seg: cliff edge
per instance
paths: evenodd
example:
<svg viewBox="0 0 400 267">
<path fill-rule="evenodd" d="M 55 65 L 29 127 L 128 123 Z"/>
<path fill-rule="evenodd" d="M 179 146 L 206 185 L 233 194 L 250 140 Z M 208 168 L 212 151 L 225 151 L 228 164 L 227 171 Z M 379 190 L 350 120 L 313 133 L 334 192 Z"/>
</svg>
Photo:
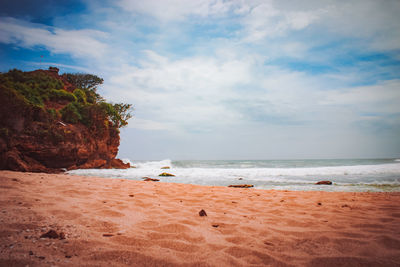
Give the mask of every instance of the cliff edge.
<svg viewBox="0 0 400 267">
<path fill-rule="evenodd" d="M 0 169 L 34 172 L 60 172 L 65 169 L 69 170 L 81 168 L 130 168 L 129 164 L 125 164 L 116 157 L 119 145 L 119 128 L 125 125 L 130 117 L 129 110 L 131 106 L 126 104 L 109 104 L 96 91 L 96 85 L 101 84 L 103 80 L 94 75 L 82 74 L 70 74 L 58 75 L 58 69 L 52 67 L 47 70 L 38 70 L 30 72 L 15 70 L 0 74 Z"/>
</svg>

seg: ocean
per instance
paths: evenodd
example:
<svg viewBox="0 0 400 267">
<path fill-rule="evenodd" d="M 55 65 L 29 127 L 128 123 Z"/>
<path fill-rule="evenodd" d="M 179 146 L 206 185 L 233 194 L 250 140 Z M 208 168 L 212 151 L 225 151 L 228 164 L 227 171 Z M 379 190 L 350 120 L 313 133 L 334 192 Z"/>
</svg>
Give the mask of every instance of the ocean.
<svg viewBox="0 0 400 267">
<path fill-rule="evenodd" d="M 109 178 L 120 178 L 134 180 L 141 180 L 145 177 L 157 178 L 164 182 L 196 184 L 197 185 L 226 186 L 233 184 L 251 184 L 258 189 L 294 190 L 309 191 L 319 190 L 324 191 L 371 192 L 381 192 L 400 191 L 400 159 L 333 159 L 311 160 L 195 160 L 173 161 L 169 160 L 155 161 L 131 161 L 125 158 L 124 162 L 130 162 L 133 168 L 123 170 L 117 169 L 87 169 L 68 171 L 71 174 Z M 332 181 L 334 185 L 315 185 L 315 183 L 322 180 Z M 175 175 L 175 177 L 158 177 L 161 172 L 167 172 Z M 166 166 L 171 169 L 160 169 Z"/>
</svg>

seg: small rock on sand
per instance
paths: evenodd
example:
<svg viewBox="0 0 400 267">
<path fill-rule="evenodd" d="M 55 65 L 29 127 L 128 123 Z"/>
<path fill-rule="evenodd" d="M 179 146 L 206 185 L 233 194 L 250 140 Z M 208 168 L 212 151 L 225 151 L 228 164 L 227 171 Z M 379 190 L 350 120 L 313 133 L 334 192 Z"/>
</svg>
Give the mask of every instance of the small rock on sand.
<svg viewBox="0 0 400 267">
<path fill-rule="evenodd" d="M 109 233 L 105 233 L 104 235 L 103 233 L 103 237 L 111 237 L 115 235 Z"/>
<path fill-rule="evenodd" d="M 161 169 L 170 169 L 170 167 L 168 166 L 163 166 L 165 167 L 161 167 Z"/>
<path fill-rule="evenodd" d="M 44 238 L 61 239 L 65 239 L 65 234 L 63 232 L 57 233 L 56 231 L 51 229 L 52 230 L 50 230 L 46 233 L 41 235 L 40 238 Z"/>
<path fill-rule="evenodd" d="M 199 216 L 207 216 L 207 212 L 206 214 L 205 210 L 202 209 L 199 213 Z"/>
<path fill-rule="evenodd" d="M 243 184 L 239 185 L 230 185 L 227 187 L 240 188 L 250 188 L 255 186 L 253 185 L 246 184 Z"/>
<path fill-rule="evenodd" d="M 158 179 L 151 178 L 147 178 L 143 180 L 146 181 L 155 181 L 153 182 L 161 181 Z"/>
</svg>

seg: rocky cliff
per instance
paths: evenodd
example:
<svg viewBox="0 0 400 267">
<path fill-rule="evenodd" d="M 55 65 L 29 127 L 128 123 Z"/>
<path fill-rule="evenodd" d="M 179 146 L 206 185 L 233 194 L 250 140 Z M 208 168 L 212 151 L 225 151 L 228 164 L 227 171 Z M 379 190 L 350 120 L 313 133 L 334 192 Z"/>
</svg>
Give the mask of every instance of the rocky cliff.
<svg viewBox="0 0 400 267">
<path fill-rule="evenodd" d="M 116 113 L 112 105 L 106 102 L 96 94 L 94 88 L 84 90 L 69 82 L 65 75 L 61 77 L 55 67 L 48 70 L 38 70 L 31 72 L 23 72 L 16 70 L 0 74 L 0 169 L 35 172 L 59 172 L 66 169 L 89 168 L 128 168 L 130 164 L 125 164 L 120 160 L 115 158 L 118 152 L 119 142 L 119 125 L 113 123 L 111 116 Z M 88 100 L 93 94 L 103 101 Z"/>
</svg>

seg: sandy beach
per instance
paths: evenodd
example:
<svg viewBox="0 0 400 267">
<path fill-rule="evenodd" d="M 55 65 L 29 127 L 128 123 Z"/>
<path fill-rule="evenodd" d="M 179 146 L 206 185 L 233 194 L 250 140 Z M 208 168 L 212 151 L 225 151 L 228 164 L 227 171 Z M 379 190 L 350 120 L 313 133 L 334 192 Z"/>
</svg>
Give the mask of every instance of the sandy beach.
<svg viewBox="0 0 400 267">
<path fill-rule="evenodd" d="M 62 174 L 27 173 L 0 171 L 0 266 L 248 266 L 400 266 L 400 193 L 364 193 L 279 191 L 206 186 L 85 177 Z M 55 238 L 39 237 L 53 229 L 59 237 Z M 202 209 L 208 216 L 199 216 Z"/>
</svg>

